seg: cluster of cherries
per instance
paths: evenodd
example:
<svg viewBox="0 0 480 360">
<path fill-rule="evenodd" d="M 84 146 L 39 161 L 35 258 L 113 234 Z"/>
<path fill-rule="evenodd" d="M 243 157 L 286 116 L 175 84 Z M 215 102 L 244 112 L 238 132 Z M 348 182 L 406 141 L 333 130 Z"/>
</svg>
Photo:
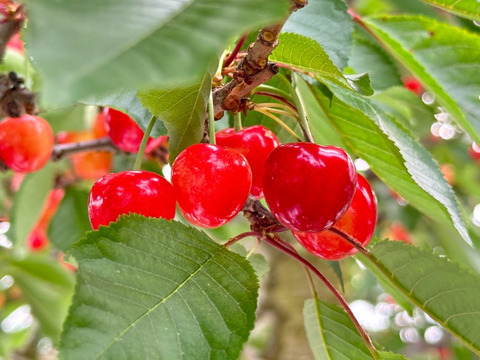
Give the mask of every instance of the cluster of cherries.
<svg viewBox="0 0 480 360">
<path fill-rule="evenodd" d="M 264 126 L 252 126 L 236 131 L 232 128 L 216 132 L 216 144 L 195 144 L 182 151 L 173 163 L 171 183 L 158 174 L 146 171 L 127 171 L 110 174 L 111 154 L 103 152 L 89 152 L 73 155 L 71 159 L 78 176 L 96 181 L 90 192 L 88 210 L 93 229 L 117 220 L 120 214 L 136 213 L 146 216 L 173 219 L 177 202 L 184 217 L 194 225 L 205 228 L 214 228 L 226 224 L 241 210 L 250 192 L 257 200 L 264 197 L 273 214 L 309 252 L 326 259 L 338 259 L 354 253 L 355 249 L 335 232 L 329 231 L 332 227 L 351 236 L 364 245 L 370 241 L 376 224 L 376 200 L 368 182 L 356 173 L 354 165 L 347 153 L 340 148 L 300 142 L 280 145 L 276 136 Z M 12 170 L 23 173 L 39 170 L 51 157 L 54 141 L 49 123 L 40 117 L 26 114 L 18 118 L 6 118 L 0 122 L 0 158 Z M 91 130 L 82 132 L 60 133 L 56 139 L 62 143 L 99 138 L 107 135 L 118 148 L 127 152 L 138 152 L 144 133 L 129 115 L 106 107 L 98 116 Z M 165 137 L 147 139 L 146 154 L 165 142 Z M 96 170 L 89 169 L 92 164 Z"/>
<path fill-rule="evenodd" d="M 354 253 L 355 249 L 340 236 L 328 230 L 333 227 L 351 236 L 365 246 L 370 240 L 374 231 L 376 220 L 376 199 L 368 182 L 356 172 L 353 162 L 343 149 L 302 142 L 281 145 L 275 135 L 263 126 L 253 126 L 237 131 L 231 128 L 216 132 L 216 144 L 195 144 L 182 151 L 173 163 L 171 183 L 155 173 L 144 171 L 128 171 L 106 175 L 94 184 L 91 190 L 88 207 L 91 224 L 94 229 L 116 220 L 120 214 L 134 213 L 173 220 L 177 201 L 183 216 L 191 223 L 202 228 L 214 228 L 226 224 L 241 210 L 250 192 L 257 199 L 264 197 L 270 209 L 280 223 L 291 230 L 296 239 L 311 253 L 329 260 L 342 258 Z"/>
</svg>

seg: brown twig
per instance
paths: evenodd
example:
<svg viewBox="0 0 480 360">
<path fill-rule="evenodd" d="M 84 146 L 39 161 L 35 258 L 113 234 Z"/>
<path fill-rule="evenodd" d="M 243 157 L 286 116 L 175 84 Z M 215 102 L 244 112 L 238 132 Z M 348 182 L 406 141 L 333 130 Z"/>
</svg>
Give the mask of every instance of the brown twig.
<svg viewBox="0 0 480 360">
<path fill-rule="evenodd" d="M 215 114 L 219 114 L 224 110 L 228 110 L 233 112 L 237 112 L 243 98 L 247 96 L 255 88 L 271 79 L 278 71 L 276 64 L 268 63 L 268 58 L 278 43 L 278 36 L 290 14 L 303 7 L 307 4 L 307 0 L 291 0 L 291 4 L 288 15 L 280 22 L 276 24 L 262 28 L 259 33 L 255 42 L 249 46 L 247 53 L 238 64 L 232 80 L 223 86 L 215 89 L 213 93 Z"/>
<path fill-rule="evenodd" d="M 53 161 L 57 161 L 69 155 L 75 154 L 81 152 L 97 150 L 118 151 L 118 149 L 114 146 L 109 137 L 105 137 L 92 140 L 63 144 L 59 144 L 54 146 L 51 158 Z"/>
</svg>

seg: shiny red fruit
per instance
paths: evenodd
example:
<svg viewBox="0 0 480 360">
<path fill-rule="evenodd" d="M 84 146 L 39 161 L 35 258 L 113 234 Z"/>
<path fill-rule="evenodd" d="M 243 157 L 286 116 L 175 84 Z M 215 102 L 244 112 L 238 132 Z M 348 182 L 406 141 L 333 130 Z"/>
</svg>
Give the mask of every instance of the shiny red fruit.
<svg viewBox="0 0 480 360">
<path fill-rule="evenodd" d="M 278 146 L 271 153 L 266 163 L 264 186 L 265 199 L 270 209 L 280 222 L 290 229 L 298 231 L 318 232 L 333 225 L 346 211 L 353 197 L 356 186 L 356 172 L 353 162 L 345 151 L 337 147 L 331 146 L 322 146 L 310 143 L 292 143 Z"/>
<path fill-rule="evenodd" d="M 202 144 L 195 144 L 182 151 L 172 165 L 172 181 L 181 211 L 187 220 L 198 227 L 213 228 L 223 225 L 233 218 L 242 208 L 250 192 L 252 181 L 252 175 L 250 167 L 244 156 L 232 149 L 218 145 Z"/>
<path fill-rule="evenodd" d="M 27 238 L 27 246 L 33 251 L 39 251 L 43 249 L 48 245 L 49 241 L 46 233 L 46 229 L 41 226 L 37 226 L 39 227 L 34 228 Z"/>
<path fill-rule="evenodd" d="M 363 245 L 367 245 L 370 241 L 373 235 L 376 223 L 377 211 L 377 207 L 376 198 L 368 182 L 360 175 L 358 175 L 357 186 L 353 199 L 350 206 L 347 211 L 333 227 L 342 231 L 353 237 Z M 295 238 L 311 253 L 327 260 L 337 260 L 353 254 L 358 251 L 338 235 L 328 230 L 318 232 L 298 232 L 292 231 Z"/>
<path fill-rule="evenodd" d="M 108 226 L 110 222 L 116 221 L 119 216 L 123 214 L 135 213 L 149 217 L 160 217 L 170 220 L 174 217 L 176 201 L 172 185 L 164 178 L 154 173 L 146 171 L 124 171 L 124 172 L 108 174 L 97 181 L 93 186 L 90 192 L 88 203 L 88 211 L 91 224 L 93 229 L 97 229 L 100 225 L 104 225 Z"/>
<path fill-rule="evenodd" d="M 418 96 L 422 94 L 424 90 L 422 85 L 416 78 L 412 77 L 404 77 L 403 79 L 404 87 Z"/>
<path fill-rule="evenodd" d="M 263 184 L 265 173 L 265 163 L 272 150 L 280 144 L 278 139 L 274 133 L 268 129 L 262 126 L 258 125 L 244 128 L 237 132 L 232 128 L 222 130 L 216 133 L 216 144 L 223 146 L 230 147 L 245 156 L 252 170 L 252 183 L 251 194 L 255 197 L 259 199 L 263 197 Z"/>
<path fill-rule="evenodd" d="M 116 146 L 123 151 L 135 153 L 138 152 L 144 133 L 144 132 L 131 117 L 124 113 L 111 108 L 105 108 L 104 111 L 105 119 L 108 135 Z M 150 137 L 147 143 L 147 146 L 145 152 L 149 153 L 159 145 L 156 140 Z"/>
<path fill-rule="evenodd" d="M 33 115 L 26 114 L 18 118 L 7 117 L 0 122 L 0 159 L 11 169 L 18 172 L 32 172 L 40 169 L 49 161 L 53 149 L 54 139 L 52 130 L 48 122 L 44 119 Z"/>
</svg>

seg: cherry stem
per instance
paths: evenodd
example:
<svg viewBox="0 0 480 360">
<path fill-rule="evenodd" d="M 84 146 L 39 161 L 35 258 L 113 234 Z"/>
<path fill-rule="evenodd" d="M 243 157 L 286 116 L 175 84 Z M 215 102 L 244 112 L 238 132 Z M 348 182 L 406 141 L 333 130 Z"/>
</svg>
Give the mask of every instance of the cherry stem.
<svg viewBox="0 0 480 360">
<path fill-rule="evenodd" d="M 234 120 L 234 130 L 236 131 L 240 131 L 242 128 L 242 121 L 241 112 L 237 112 L 235 115 Z"/>
<path fill-rule="evenodd" d="M 295 133 L 292 129 L 276 116 L 270 113 L 267 109 L 259 108 L 254 108 L 253 110 L 263 114 L 269 117 L 275 121 L 282 127 L 291 135 L 298 141 L 300 141 L 300 139 Z"/>
<path fill-rule="evenodd" d="M 294 250 L 283 244 L 283 241 L 278 236 L 274 235 L 272 237 L 266 236 L 263 238 L 265 242 L 295 259 L 300 262 L 317 276 L 327 287 L 337 299 L 354 324 L 374 359 L 378 359 L 377 351 L 373 344 L 371 339 L 362 327 L 354 315 L 351 309 L 346 301 L 340 293 L 326 277 L 312 264 L 301 256 Z"/>
<path fill-rule="evenodd" d="M 373 262 L 376 263 L 376 262 L 371 255 L 367 249 L 359 242 L 354 238 L 341 230 L 334 227 L 332 227 L 328 229 L 327 230 L 334 233 L 342 238 L 346 241 L 357 250 L 368 258 Z"/>
<path fill-rule="evenodd" d="M 241 48 L 245 42 L 248 36 L 248 33 L 245 33 L 239 40 L 236 45 L 232 52 L 230 54 L 226 59 L 223 65 L 223 67 L 227 67 L 231 65 L 235 59 L 239 52 Z"/>
<path fill-rule="evenodd" d="M 297 110 L 295 106 L 286 99 L 280 95 L 268 92 L 269 91 L 256 91 L 255 94 L 257 95 L 261 95 L 270 97 L 274 99 L 278 100 L 289 107 L 290 108 L 295 112 L 297 112 Z"/>
<path fill-rule="evenodd" d="M 213 93 L 214 92 L 210 91 L 208 103 L 208 125 L 209 143 L 214 145 L 216 144 L 215 137 L 215 119 L 214 108 L 213 97 Z"/>
<path fill-rule="evenodd" d="M 251 232 L 245 232 L 238 235 L 230 239 L 229 240 L 229 241 L 222 245 L 225 247 L 229 247 L 231 246 L 240 240 L 250 236 L 257 237 L 259 240 L 262 236 L 263 235 L 258 232 L 254 231 L 249 231 Z"/>
<path fill-rule="evenodd" d="M 150 136 L 151 131 L 157 119 L 155 115 L 152 115 L 151 119 L 150 120 L 146 129 L 139 148 L 135 162 L 133 168 L 133 170 L 140 170 L 147 143 Z"/>
<path fill-rule="evenodd" d="M 306 113 L 304 104 L 300 96 L 299 96 L 297 87 L 291 84 L 289 80 L 280 74 L 276 76 L 279 78 L 289 91 L 293 99 L 295 105 L 298 112 L 298 122 L 302 130 L 306 142 L 314 143 L 315 142 L 311 133 L 310 126 L 309 128 L 308 118 Z M 292 74 L 294 81 L 298 75 L 293 71 Z"/>
<path fill-rule="evenodd" d="M 294 84 L 292 85 L 294 89 L 294 94 L 292 94 L 297 110 L 299 115 L 300 125 L 304 134 L 306 141 L 313 143 L 315 142 L 310 128 L 308 117 L 306 112 L 304 103 L 302 97 L 300 96 L 298 86 L 296 86 L 297 81 L 298 83 L 299 76 L 296 72 L 292 74 Z"/>
</svg>

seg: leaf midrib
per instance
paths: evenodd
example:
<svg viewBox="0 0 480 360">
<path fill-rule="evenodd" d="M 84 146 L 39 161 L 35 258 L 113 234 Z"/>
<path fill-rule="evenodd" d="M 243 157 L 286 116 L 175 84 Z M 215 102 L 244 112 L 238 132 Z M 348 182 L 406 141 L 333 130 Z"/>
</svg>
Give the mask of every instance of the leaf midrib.
<svg viewBox="0 0 480 360">
<path fill-rule="evenodd" d="M 99 359 L 102 354 L 103 354 L 115 343 L 129 331 L 140 321 L 147 317 L 160 306 L 166 302 L 170 298 L 174 295 L 188 282 L 197 274 L 223 250 L 224 249 L 220 247 L 215 251 L 209 259 L 199 266 L 200 267 L 191 274 L 169 294 L 159 302 L 136 319 L 119 334 L 100 351 L 95 359 Z"/>
</svg>

